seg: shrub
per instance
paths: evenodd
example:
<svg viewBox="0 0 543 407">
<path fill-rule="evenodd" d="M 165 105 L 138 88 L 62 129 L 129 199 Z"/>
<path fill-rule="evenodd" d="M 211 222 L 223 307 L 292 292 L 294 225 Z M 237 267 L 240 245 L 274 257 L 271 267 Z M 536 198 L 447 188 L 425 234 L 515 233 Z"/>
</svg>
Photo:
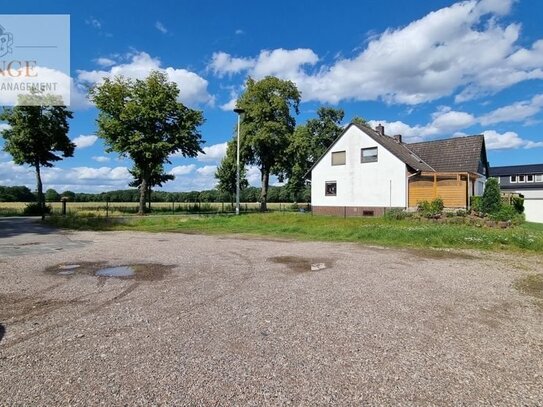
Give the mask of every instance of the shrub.
<svg viewBox="0 0 543 407">
<path fill-rule="evenodd" d="M 481 212 L 488 214 L 492 214 L 497 213 L 500 209 L 502 205 L 501 201 L 500 190 L 499 184 L 495 178 L 491 178 L 486 181 L 484 192 L 482 197 L 481 206 Z"/>
<path fill-rule="evenodd" d="M 400 220 L 404 219 L 410 215 L 404 210 L 400 208 L 392 208 L 387 210 L 386 210 L 384 214 L 384 218 L 390 220 Z"/>
<path fill-rule="evenodd" d="M 41 216 L 42 214 L 40 206 L 38 203 L 28 203 L 23 210 L 23 215 L 28 216 Z M 49 205 L 45 205 L 44 210 L 45 214 L 50 214 L 53 208 Z"/>
<path fill-rule="evenodd" d="M 461 209 L 456 211 L 456 216 L 461 217 L 463 217 L 467 216 L 467 212 L 464 210 Z"/>
<path fill-rule="evenodd" d="M 418 203 L 418 210 L 424 217 L 430 218 L 438 216 L 442 214 L 444 207 L 443 199 L 439 198 L 439 197 L 430 202 L 424 201 Z"/>
<path fill-rule="evenodd" d="M 512 204 L 517 213 L 521 214 L 524 213 L 524 198 L 519 196 L 520 197 L 515 197 L 512 197 Z"/>
<path fill-rule="evenodd" d="M 496 221 L 514 221 L 518 217 L 518 213 L 512 205 L 502 205 L 500 209 L 497 211 L 489 215 L 490 219 Z"/>
<path fill-rule="evenodd" d="M 482 212 L 482 197 L 480 196 L 472 196 L 471 199 L 471 207 L 472 211 L 477 212 Z"/>
</svg>

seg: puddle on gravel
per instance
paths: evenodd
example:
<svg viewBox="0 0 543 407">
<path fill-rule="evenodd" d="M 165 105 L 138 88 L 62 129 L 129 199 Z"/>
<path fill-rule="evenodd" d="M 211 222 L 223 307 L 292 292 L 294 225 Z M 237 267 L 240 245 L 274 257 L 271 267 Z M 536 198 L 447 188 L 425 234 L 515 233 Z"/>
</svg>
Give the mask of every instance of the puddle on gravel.
<svg viewBox="0 0 543 407">
<path fill-rule="evenodd" d="M 513 287 L 525 294 L 529 295 L 538 299 L 543 300 L 543 274 L 532 274 L 516 279 L 513 284 Z"/>
<path fill-rule="evenodd" d="M 59 276 L 72 277 L 80 275 L 88 275 L 95 276 L 101 279 L 108 278 L 131 279 L 143 281 L 154 281 L 163 279 L 165 275 L 169 273 L 176 266 L 153 263 L 128 264 L 116 265 L 112 265 L 105 262 L 82 262 L 78 263 L 63 263 L 49 267 L 44 270 L 45 273 Z"/>
<path fill-rule="evenodd" d="M 119 266 L 115 267 L 109 267 L 103 268 L 95 272 L 96 276 L 105 277 L 130 277 L 135 275 L 135 271 L 133 267 L 129 266 Z"/>
<path fill-rule="evenodd" d="M 302 257 L 292 256 L 280 256 L 276 257 L 272 257 L 267 260 L 277 264 L 281 264 L 287 266 L 289 270 L 298 273 L 300 273 L 323 270 L 331 267 L 332 261 L 329 259 L 310 259 Z"/>
</svg>

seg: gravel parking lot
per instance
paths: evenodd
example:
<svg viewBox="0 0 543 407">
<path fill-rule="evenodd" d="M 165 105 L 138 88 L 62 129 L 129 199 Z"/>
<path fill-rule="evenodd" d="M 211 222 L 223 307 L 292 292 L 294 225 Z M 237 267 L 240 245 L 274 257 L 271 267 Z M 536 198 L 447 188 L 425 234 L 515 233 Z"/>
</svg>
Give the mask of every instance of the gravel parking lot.
<svg viewBox="0 0 543 407">
<path fill-rule="evenodd" d="M 0 221 L 0 405 L 255 405 L 543 405 L 543 310 L 540 299 L 514 288 L 518 279 L 543 272 L 543 257 L 537 256 L 402 250 L 355 245 L 224 236 L 119 232 L 61 232 L 29 225 L 25 220 Z M 120 278 L 94 275 L 99 269 L 122 265 L 133 266 L 134 275 Z"/>
</svg>

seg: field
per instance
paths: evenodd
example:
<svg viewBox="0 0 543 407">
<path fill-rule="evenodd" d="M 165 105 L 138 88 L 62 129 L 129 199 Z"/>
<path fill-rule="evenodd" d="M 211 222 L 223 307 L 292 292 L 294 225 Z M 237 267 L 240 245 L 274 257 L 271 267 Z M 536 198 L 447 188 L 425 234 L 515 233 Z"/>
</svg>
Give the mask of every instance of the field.
<svg viewBox="0 0 543 407">
<path fill-rule="evenodd" d="M 123 216 L 136 214 L 138 210 L 138 202 L 67 202 L 67 212 L 81 215 L 112 216 Z M 195 202 L 196 203 L 164 202 L 151 202 L 152 212 L 160 214 L 178 213 L 225 212 L 223 213 L 234 212 L 231 202 L 217 203 Z M 23 202 L 0 202 L 0 216 L 19 216 L 23 214 L 23 210 L 27 203 Z M 284 203 L 269 203 L 267 207 L 271 210 L 285 211 L 283 210 L 295 210 L 292 204 Z M 253 202 L 240 204 L 242 212 L 249 212 L 258 210 L 260 204 Z M 60 202 L 46 203 L 51 206 L 53 214 L 60 214 L 62 206 Z"/>
<path fill-rule="evenodd" d="M 100 217 L 69 216 L 65 217 L 53 216 L 47 222 L 59 227 L 81 230 L 128 230 L 132 231 L 259 235 L 271 237 L 280 237 L 301 240 L 351 242 L 397 247 L 442 248 L 454 248 L 505 251 L 543 252 L 543 224 L 526 223 L 506 229 L 473 226 L 462 224 L 441 224 L 423 220 L 408 219 L 400 220 L 390 220 L 383 218 L 346 218 L 316 216 L 306 213 L 273 212 L 264 214 L 256 213 L 244 214 L 240 216 L 225 215 L 213 216 L 154 216 L 108 219 Z"/>
</svg>

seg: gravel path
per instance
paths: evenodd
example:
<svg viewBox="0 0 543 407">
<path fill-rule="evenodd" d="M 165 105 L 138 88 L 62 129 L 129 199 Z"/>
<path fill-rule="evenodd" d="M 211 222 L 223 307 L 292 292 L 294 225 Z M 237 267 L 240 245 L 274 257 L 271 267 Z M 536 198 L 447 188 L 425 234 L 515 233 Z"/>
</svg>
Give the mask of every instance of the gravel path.
<svg viewBox="0 0 543 407">
<path fill-rule="evenodd" d="M 498 255 L 382 249 L 356 245 L 176 234 L 151 234 L 126 232 L 50 234 L 48 239 L 70 242 L 65 248 L 53 247 L 0 255 L 0 405 L 253 405 L 525 405 L 543 405 L 543 308 L 537 300 L 512 288 L 515 279 L 543 271 L 543 258 Z M 113 265 L 135 265 L 136 275 L 125 279 L 94 276 L 96 269 Z M 15 244 L 24 247 L 47 245 L 47 239 L 14 234 L 0 239 L 0 248 Z M 59 265 L 80 264 L 73 274 L 59 275 Z"/>
</svg>

